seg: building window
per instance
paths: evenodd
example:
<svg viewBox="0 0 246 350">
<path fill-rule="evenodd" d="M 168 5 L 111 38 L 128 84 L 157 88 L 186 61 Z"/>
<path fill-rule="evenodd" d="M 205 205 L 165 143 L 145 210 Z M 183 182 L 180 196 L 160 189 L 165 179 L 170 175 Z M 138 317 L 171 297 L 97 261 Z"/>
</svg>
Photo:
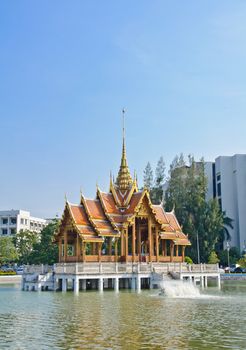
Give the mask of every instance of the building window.
<svg viewBox="0 0 246 350">
<path fill-rule="evenodd" d="M 22 217 L 21 219 L 21 223 L 23 226 L 24 222 L 24 219 Z"/>
<path fill-rule="evenodd" d="M 218 183 L 217 186 L 217 194 L 220 198 L 221 194 L 221 183 Z"/>
<path fill-rule="evenodd" d="M 217 181 L 220 181 L 221 179 L 221 175 L 219 174 L 217 174 Z"/>
<path fill-rule="evenodd" d="M 8 224 L 8 218 L 2 218 L 2 224 L 4 225 Z"/>
<path fill-rule="evenodd" d="M 28 220 L 26 218 L 25 220 L 25 225 L 29 224 L 28 223 Z"/>
<path fill-rule="evenodd" d="M 16 217 L 11 217 L 10 220 L 11 224 L 16 224 L 17 222 Z"/>
<path fill-rule="evenodd" d="M 16 229 L 15 228 L 11 228 L 10 233 L 12 234 L 10 235 L 15 235 L 16 233 Z"/>
<path fill-rule="evenodd" d="M 7 235 L 8 233 L 8 229 L 2 229 L 2 235 Z"/>
</svg>

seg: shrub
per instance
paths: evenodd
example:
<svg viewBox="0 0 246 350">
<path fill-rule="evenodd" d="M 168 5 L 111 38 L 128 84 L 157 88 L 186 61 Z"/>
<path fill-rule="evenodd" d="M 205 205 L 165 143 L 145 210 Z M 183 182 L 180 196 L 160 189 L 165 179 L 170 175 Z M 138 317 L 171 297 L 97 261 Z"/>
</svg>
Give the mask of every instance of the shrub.
<svg viewBox="0 0 246 350">
<path fill-rule="evenodd" d="M 242 267 L 245 268 L 246 266 L 246 254 L 244 255 L 243 256 L 243 257 L 238 260 L 240 261 L 236 262 Z"/>
<path fill-rule="evenodd" d="M 193 263 L 192 259 L 188 256 L 185 257 L 185 262 L 188 264 L 193 264 Z"/>
<path fill-rule="evenodd" d="M 220 261 L 215 251 L 212 251 L 209 256 L 208 259 L 208 263 L 211 264 L 216 264 Z"/>
<path fill-rule="evenodd" d="M 14 271 L 0 271 L 0 276 L 12 275 L 16 275 L 16 272 Z"/>
</svg>

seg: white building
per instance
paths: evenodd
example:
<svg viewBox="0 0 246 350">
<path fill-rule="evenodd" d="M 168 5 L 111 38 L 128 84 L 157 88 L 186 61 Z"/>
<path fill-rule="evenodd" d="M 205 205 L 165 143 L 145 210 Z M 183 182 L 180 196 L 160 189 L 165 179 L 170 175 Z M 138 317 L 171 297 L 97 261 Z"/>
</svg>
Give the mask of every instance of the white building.
<svg viewBox="0 0 246 350">
<path fill-rule="evenodd" d="M 208 181 L 208 188 L 206 198 L 208 200 L 212 198 L 217 198 L 220 206 L 221 210 L 225 212 L 227 217 L 232 218 L 233 229 L 227 227 L 228 230 L 231 237 L 230 246 L 239 248 L 241 252 L 246 250 L 246 154 L 236 154 L 233 156 L 220 156 L 215 159 L 215 162 L 205 162 L 205 171 Z M 168 183 L 167 181 L 163 188 L 164 192 L 167 191 Z M 199 166 L 200 162 L 196 162 L 197 166 Z M 185 168 L 189 168 L 186 165 Z"/>
<path fill-rule="evenodd" d="M 6 211 L 0 211 L 0 236 L 10 236 L 14 235 L 21 230 L 29 230 L 38 233 L 44 228 L 47 224 L 46 220 L 44 219 L 33 217 L 30 214 L 30 212 L 21 210 L 10 210 Z"/>
<path fill-rule="evenodd" d="M 233 219 L 233 229 L 228 228 L 231 238 L 230 245 L 238 247 L 242 251 L 246 249 L 246 155 L 242 154 L 237 154 L 233 156 L 220 156 L 215 159 L 215 165 L 216 198 L 217 197 L 222 210 L 226 212 L 226 216 Z"/>
</svg>

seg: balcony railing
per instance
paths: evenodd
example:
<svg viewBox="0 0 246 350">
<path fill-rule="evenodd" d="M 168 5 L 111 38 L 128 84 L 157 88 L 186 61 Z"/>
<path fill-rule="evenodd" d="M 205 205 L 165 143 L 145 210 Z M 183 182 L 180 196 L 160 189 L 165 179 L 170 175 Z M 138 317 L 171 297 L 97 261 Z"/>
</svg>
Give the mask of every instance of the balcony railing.
<svg viewBox="0 0 246 350">
<path fill-rule="evenodd" d="M 167 273 L 171 272 L 180 273 L 219 273 L 218 264 L 195 264 L 189 265 L 185 263 L 144 263 L 119 263 L 103 262 L 99 263 L 95 262 L 87 262 L 85 263 L 59 263 L 54 265 L 54 272 L 58 274 L 103 274 L 126 273 Z"/>
</svg>

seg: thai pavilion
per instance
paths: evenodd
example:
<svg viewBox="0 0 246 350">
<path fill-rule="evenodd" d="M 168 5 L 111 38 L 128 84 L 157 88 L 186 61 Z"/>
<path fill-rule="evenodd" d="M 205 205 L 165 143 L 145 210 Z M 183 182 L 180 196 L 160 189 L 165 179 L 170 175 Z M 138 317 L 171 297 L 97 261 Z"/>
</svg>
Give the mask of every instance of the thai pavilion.
<svg viewBox="0 0 246 350">
<path fill-rule="evenodd" d="M 184 262 L 185 248 L 190 245 L 188 238 L 182 231 L 174 212 L 164 212 L 162 205 L 152 205 L 148 188 L 139 191 L 136 176 L 132 179 L 127 162 L 124 132 L 123 133 L 123 147 L 120 168 L 115 182 L 110 175 L 110 183 L 109 192 L 102 192 L 97 186 L 96 199 L 87 199 L 81 193 L 80 204 L 72 204 L 66 200 L 64 211 L 56 237 L 56 242 L 59 246 L 59 262 Z"/>
</svg>

